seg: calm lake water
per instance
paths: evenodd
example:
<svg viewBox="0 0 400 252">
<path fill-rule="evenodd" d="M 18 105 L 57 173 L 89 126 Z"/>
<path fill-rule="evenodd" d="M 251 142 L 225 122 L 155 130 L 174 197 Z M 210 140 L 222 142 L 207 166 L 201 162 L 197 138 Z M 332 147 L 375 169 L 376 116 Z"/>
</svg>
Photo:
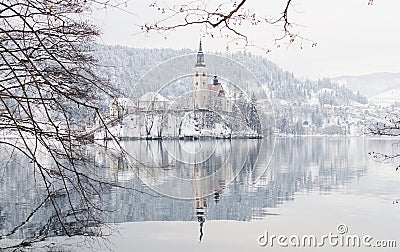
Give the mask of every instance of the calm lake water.
<svg viewBox="0 0 400 252">
<path fill-rule="evenodd" d="M 396 162 L 376 162 L 367 153 L 371 151 L 379 151 L 387 153 L 400 153 L 400 149 L 393 140 L 365 138 L 340 138 L 309 137 L 303 138 L 277 138 L 275 142 L 269 139 L 260 140 L 164 141 L 133 141 L 123 143 L 135 162 L 142 164 L 133 168 L 117 158 L 112 158 L 93 151 L 93 160 L 102 166 L 101 176 L 146 193 L 115 188 L 103 193 L 104 206 L 110 211 L 105 220 L 110 223 L 117 223 L 120 233 L 110 236 L 110 248 L 119 251 L 277 251 L 284 250 L 277 243 L 260 246 L 258 241 L 259 235 L 294 236 L 314 235 L 319 240 L 323 235 L 338 234 L 337 225 L 347 228 L 343 235 L 372 236 L 372 245 L 377 240 L 396 240 L 399 247 L 400 204 L 394 203 L 400 196 L 400 175 L 395 170 Z M 34 178 L 24 162 L 12 156 L 7 158 L 4 152 L 0 174 L 0 229 L 3 235 L 24 221 L 39 200 L 41 192 L 33 186 Z M 20 230 L 14 236 L 18 238 L 30 235 L 40 223 L 44 222 L 52 209 L 43 209 L 33 219 Z M 326 244 L 322 251 L 365 251 L 365 245 L 358 248 Z M 65 239 L 66 248 L 75 251 L 80 245 Z M 317 248 L 303 247 L 288 245 L 293 251 L 309 251 Z M 96 248 L 103 251 L 107 248 L 97 244 Z M 382 251 L 382 248 L 373 248 L 373 251 Z M 395 247 L 384 249 L 394 251 Z"/>
</svg>

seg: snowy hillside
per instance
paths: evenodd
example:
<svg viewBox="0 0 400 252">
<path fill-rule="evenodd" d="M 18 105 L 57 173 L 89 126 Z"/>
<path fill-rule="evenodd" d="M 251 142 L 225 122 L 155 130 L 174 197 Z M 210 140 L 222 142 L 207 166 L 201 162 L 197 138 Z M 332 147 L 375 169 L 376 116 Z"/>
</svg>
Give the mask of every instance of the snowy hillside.
<svg viewBox="0 0 400 252">
<path fill-rule="evenodd" d="M 240 63 L 256 76 L 259 81 L 268 87 L 272 97 L 276 101 L 288 101 L 303 104 L 309 104 L 312 97 L 317 98 L 319 104 L 329 104 L 327 103 L 348 105 L 355 101 L 365 104 L 367 102 L 365 98 L 352 92 L 348 89 L 340 86 L 328 78 L 321 79 L 317 81 L 305 80 L 299 80 L 292 73 L 282 70 L 275 64 L 263 57 L 253 55 L 247 52 L 240 52 L 238 53 L 226 53 L 221 55 L 232 59 Z M 101 74 L 112 81 L 116 87 L 120 88 L 127 93 L 130 93 L 129 87 L 148 71 L 158 64 L 174 57 L 197 52 L 189 49 L 176 50 L 168 49 L 154 49 L 132 48 L 121 46 L 111 46 L 99 45 L 99 49 L 95 56 L 99 59 L 101 65 L 107 66 L 101 70 Z M 328 93 L 320 99 L 319 94 L 321 90 L 332 89 L 332 95 Z M 315 100 L 310 103 L 316 103 Z"/>
<path fill-rule="evenodd" d="M 363 109 L 367 101 L 365 97 L 352 91 L 330 79 L 326 78 L 315 81 L 298 79 L 291 73 L 283 70 L 264 57 L 253 55 L 247 52 L 225 53 L 221 55 L 235 60 L 248 69 L 257 78 L 271 98 L 275 114 L 275 128 L 269 130 L 271 131 L 286 134 L 348 134 L 359 130 L 349 130 L 362 124 L 362 118 L 354 119 L 362 112 L 351 111 L 354 115 L 348 112 L 349 108 L 357 106 Z M 100 64 L 104 66 L 99 71 L 103 77 L 108 79 L 127 96 L 132 95 L 132 92 L 136 92 L 132 87 L 144 74 L 158 64 L 177 56 L 197 53 L 189 49 L 176 50 L 168 49 L 142 49 L 119 46 L 111 46 L 99 45 L 96 54 Z M 191 86 L 190 82 L 185 81 L 177 84 L 172 91 L 178 93 L 187 90 L 186 84 Z M 107 105 L 108 101 L 104 101 L 104 112 L 107 112 Z M 261 99 L 257 106 L 263 107 Z M 225 74 L 229 74 L 228 68 Z"/>
</svg>

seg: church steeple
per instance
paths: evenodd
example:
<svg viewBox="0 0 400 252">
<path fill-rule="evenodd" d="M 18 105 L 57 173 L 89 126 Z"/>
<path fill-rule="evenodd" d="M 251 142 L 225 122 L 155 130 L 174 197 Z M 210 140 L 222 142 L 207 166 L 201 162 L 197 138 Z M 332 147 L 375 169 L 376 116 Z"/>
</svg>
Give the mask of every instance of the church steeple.
<svg viewBox="0 0 400 252">
<path fill-rule="evenodd" d="M 199 46 L 199 52 L 202 52 L 202 44 L 201 39 L 200 37 Z"/>
<path fill-rule="evenodd" d="M 205 67 L 204 58 L 204 54 L 202 50 L 202 43 L 200 38 L 199 49 L 199 50 L 197 54 L 197 61 L 195 65 L 195 67 Z"/>
</svg>

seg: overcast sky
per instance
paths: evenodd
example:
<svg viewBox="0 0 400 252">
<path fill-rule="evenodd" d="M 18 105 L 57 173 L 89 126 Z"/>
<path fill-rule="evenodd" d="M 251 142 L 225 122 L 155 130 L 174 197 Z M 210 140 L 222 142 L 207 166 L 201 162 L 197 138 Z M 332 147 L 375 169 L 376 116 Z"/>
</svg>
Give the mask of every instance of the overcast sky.
<svg viewBox="0 0 400 252">
<path fill-rule="evenodd" d="M 278 28 L 267 26 L 252 27 L 246 31 L 250 39 L 256 43 L 272 50 L 266 57 L 284 69 L 294 72 L 296 76 L 309 78 L 332 77 L 343 75 L 358 75 L 376 72 L 400 72 L 400 0 L 375 0 L 374 6 L 368 6 L 368 0 L 293 0 L 294 6 L 289 14 L 292 21 L 300 25 L 298 29 L 301 35 L 319 44 L 315 47 L 311 47 L 312 42 L 305 41 L 302 50 L 299 44 L 290 47 L 282 46 L 277 49 L 273 42 L 273 36 L 279 32 Z M 202 34 L 202 27 L 194 26 L 169 33 L 166 39 L 155 33 L 146 35 L 137 33 L 140 25 L 160 18 L 156 11 L 148 7 L 152 1 L 144 0 L 135 2 L 131 0 L 126 8 L 133 14 L 113 9 L 93 12 L 94 20 L 101 28 L 103 33 L 100 39 L 100 43 L 126 45 L 131 47 L 164 48 L 191 48 L 196 49 L 199 38 Z M 245 7 L 251 9 L 256 9 L 260 15 L 277 16 L 282 9 L 282 0 L 247 0 Z M 226 41 L 204 37 L 204 51 L 226 51 Z M 248 48 L 247 50 L 260 54 L 265 52 Z M 177 2 L 186 2 L 184 1 L 173 0 Z"/>
</svg>

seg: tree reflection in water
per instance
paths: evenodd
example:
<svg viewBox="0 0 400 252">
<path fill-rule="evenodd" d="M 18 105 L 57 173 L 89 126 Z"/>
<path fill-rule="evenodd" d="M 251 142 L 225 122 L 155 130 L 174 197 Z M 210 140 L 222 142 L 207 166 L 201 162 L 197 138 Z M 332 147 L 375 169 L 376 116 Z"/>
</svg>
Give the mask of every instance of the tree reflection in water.
<svg viewBox="0 0 400 252">
<path fill-rule="evenodd" d="M 187 162 L 178 162 L 172 158 L 165 146 L 156 141 L 139 141 L 129 143 L 136 147 L 130 151 L 138 157 L 137 153 L 143 154 L 137 164 L 124 162 L 124 158 L 111 150 L 107 153 L 99 153 L 95 148 L 88 150 L 97 166 L 96 175 L 117 184 L 121 187 L 101 187 L 102 198 L 95 201 L 107 212 L 94 211 L 98 218 L 103 218 L 108 223 L 155 221 L 196 221 L 200 227 L 200 242 L 203 238 L 205 220 L 235 220 L 244 221 L 261 218 L 269 214 L 269 208 L 274 208 L 286 201 L 293 200 L 295 192 L 317 190 L 323 193 L 328 193 L 350 183 L 352 179 L 364 175 L 369 161 L 367 154 L 372 145 L 379 149 L 386 144 L 375 140 L 354 139 L 300 138 L 298 139 L 278 139 L 274 155 L 270 166 L 258 180 L 269 160 L 267 155 L 272 151 L 267 144 L 261 143 L 269 140 L 234 140 L 226 141 L 227 146 L 238 145 L 230 148 L 231 155 L 229 159 L 224 158 L 224 152 L 190 167 Z M 43 239 L 49 236 L 65 235 L 55 217 L 54 209 L 50 207 L 41 186 L 35 184 L 35 171 L 28 161 L 17 154 L 1 150 L 0 189 L 0 215 L 1 237 L 26 239 L 35 237 L 34 241 Z M 192 197 L 175 198 L 166 196 L 164 192 L 186 189 L 177 184 L 170 177 L 190 178 L 191 187 L 184 195 L 191 193 Z M 83 234 L 91 235 L 82 227 L 91 223 L 71 223 L 66 227 Z M 59 205 L 66 204 L 67 198 L 61 190 L 56 198 Z M 220 170 L 222 163 L 225 167 L 220 173 L 207 180 L 202 180 Z M 64 215 L 67 220 L 70 212 L 66 211 Z M 242 141 L 253 141 L 245 146 Z M 72 199 L 80 202 L 72 193 Z M 245 159 L 238 156 L 246 153 Z M 165 190 L 159 193 L 153 189 Z M 171 141 L 170 146 L 176 144 Z M 247 150 L 240 149 L 241 146 Z"/>
</svg>

